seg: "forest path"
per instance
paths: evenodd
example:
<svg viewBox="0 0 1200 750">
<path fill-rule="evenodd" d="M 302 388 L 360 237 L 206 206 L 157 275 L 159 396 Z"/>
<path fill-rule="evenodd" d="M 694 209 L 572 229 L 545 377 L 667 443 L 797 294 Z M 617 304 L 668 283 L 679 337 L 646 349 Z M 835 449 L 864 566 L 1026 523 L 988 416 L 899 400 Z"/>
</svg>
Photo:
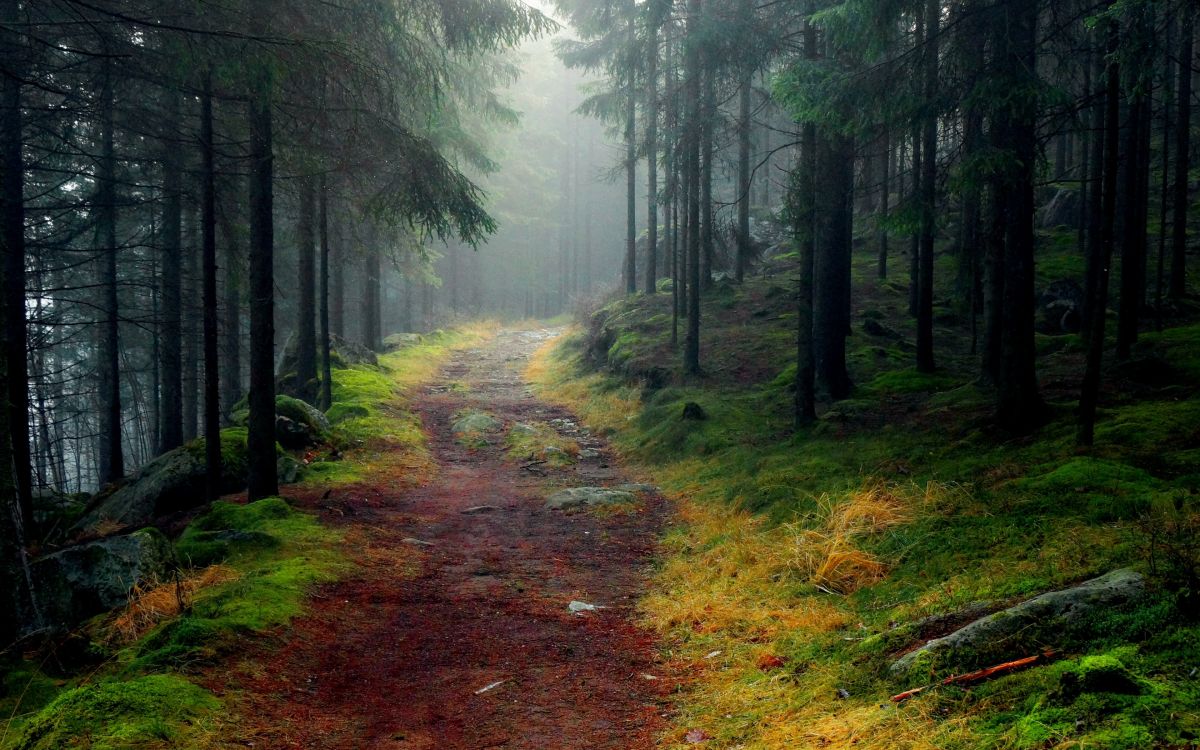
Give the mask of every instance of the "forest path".
<svg viewBox="0 0 1200 750">
<path fill-rule="evenodd" d="M 337 505 L 363 566 L 353 577 L 321 589 L 309 613 L 283 634 L 284 646 L 249 659 L 230 676 L 229 688 L 241 692 L 246 708 L 240 743 L 258 748 L 476 750 L 487 748 L 650 748 L 661 721 L 664 682 L 645 679 L 653 669 L 653 639 L 633 624 L 633 606 L 646 587 L 645 573 L 667 510 L 661 497 L 645 499 L 637 513 L 554 512 L 543 507 L 545 496 L 559 487 L 610 484 L 623 481 L 604 442 L 577 425 L 572 414 L 534 398 L 521 376 L 531 354 L 555 332 L 505 330 L 478 349 L 459 352 L 414 399 L 438 473 L 427 485 L 397 493 L 358 485 L 325 501 Z M 506 458 L 506 428 L 517 422 L 549 425 L 587 449 L 579 462 L 559 469 Z M 465 409 L 488 412 L 505 425 L 471 448 L 459 443 L 450 426 Z M 575 615 L 567 609 L 572 599 L 603 605 L 607 608 Z"/>
</svg>

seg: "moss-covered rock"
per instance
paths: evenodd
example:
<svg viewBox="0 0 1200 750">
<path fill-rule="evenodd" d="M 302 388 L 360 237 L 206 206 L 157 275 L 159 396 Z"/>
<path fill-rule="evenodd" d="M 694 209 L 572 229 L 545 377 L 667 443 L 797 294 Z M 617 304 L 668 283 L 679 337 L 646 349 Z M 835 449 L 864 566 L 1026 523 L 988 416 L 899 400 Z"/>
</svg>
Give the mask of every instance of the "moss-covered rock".
<svg viewBox="0 0 1200 750">
<path fill-rule="evenodd" d="M 46 622 L 57 626 L 69 626 L 126 603 L 129 592 L 136 583 L 149 580 L 166 580 L 178 565 L 171 543 L 156 529 L 143 529 L 132 534 L 112 537 L 67 548 L 35 560 L 31 566 L 39 607 Z"/>
</svg>

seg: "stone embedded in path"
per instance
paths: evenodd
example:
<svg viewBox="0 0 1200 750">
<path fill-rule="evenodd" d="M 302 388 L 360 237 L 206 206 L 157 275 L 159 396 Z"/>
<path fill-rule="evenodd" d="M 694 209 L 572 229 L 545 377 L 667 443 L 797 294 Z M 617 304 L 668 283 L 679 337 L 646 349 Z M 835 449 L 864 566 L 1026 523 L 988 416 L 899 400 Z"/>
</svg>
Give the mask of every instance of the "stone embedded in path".
<svg viewBox="0 0 1200 750">
<path fill-rule="evenodd" d="M 659 488 L 655 485 L 642 483 L 624 483 L 615 486 L 613 489 L 624 492 L 635 493 L 655 493 L 659 492 Z"/>
<path fill-rule="evenodd" d="M 498 506 L 490 505 L 476 505 L 462 510 L 461 513 L 471 515 L 496 511 L 500 509 Z"/>
<path fill-rule="evenodd" d="M 1086 638 L 1087 624 L 1098 615 L 1131 602 L 1145 592 L 1145 577 L 1131 569 L 1119 569 L 1068 589 L 1046 593 L 977 620 L 943 637 L 931 641 L 898 659 L 890 668 L 894 674 L 904 674 L 916 666 L 935 663 L 949 667 L 966 667 L 992 663 L 1033 653 L 1041 646 L 1063 647 L 1068 639 Z"/>
<path fill-rule="evenodd" d="M 489 432 L 499 428 L 499 422 L 491 416 L 482 412 L 472 412 L 459 417 L 452 425 L 452 432 L 456 434 L 467 434 Z"/>
<path fill-rule="evenodd" d="M 561 490 L 550 495 L 546 500 L 545 507 L 549 509 L 565 510 L 578 507 L 630 503 L 636 501 L 635 495 L 628 491 L 598 487 L 579 487 Z"/>
</svg>

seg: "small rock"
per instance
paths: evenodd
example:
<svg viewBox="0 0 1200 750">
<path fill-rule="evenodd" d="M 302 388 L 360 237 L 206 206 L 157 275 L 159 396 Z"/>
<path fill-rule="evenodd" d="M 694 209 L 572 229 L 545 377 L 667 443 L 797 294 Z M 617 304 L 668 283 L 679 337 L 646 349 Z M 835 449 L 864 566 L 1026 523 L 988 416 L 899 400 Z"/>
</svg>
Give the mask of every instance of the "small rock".
<svg viewBox="0 0 1200 750">
<path fill-rule="evenodd" d="M 578 487 L 561 490 L 548 497 L 545 504 L 546 509 L 563 510 L 584 506 L 607 505 L 636 502 L 636 497 L 632 492 L 596 487 Z"/>
<path fill-rule="evenodd" d="M 684 406 L 682 414 L 682 419 L 690 421 L 702 421 L 708 418 L 704 409 L 697 402 L 687 402 Z"/>
<path fill-rule="evenodd" d="M 595 611 L 599 609 L 604 609 L 605 607 L 584 602 L 576 600 L 572 600 L 568 605 L 568 609 L 573 613 L 578 614 L 589 611 Z"/>
<path fill-rule="evenodd" d="M 480 505 L 467 508 L 461 511 L 462 514 L 472 515 L 492 512 L 501 509 L 497 506 L 491 505 Z"/>
<path fill-rule="evenodd" d="M 415 546 L 428 547 L 436 546 L 433 543 L 426 541 L 410 537 L 408 537 L 401 540 L 402 543 Z"/>
</svg>

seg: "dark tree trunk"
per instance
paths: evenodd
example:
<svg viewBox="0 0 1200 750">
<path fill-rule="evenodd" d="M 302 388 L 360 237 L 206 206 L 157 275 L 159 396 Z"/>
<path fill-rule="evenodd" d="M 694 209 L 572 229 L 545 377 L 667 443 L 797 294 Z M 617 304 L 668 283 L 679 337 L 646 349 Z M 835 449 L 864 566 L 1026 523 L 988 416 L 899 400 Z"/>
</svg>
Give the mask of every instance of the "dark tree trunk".
<svg viewBox="0 0 1200 750">
<path fill-rule="evenodd" d="M 221 354 L 221 411 L 225 423 L 231 420 L 235 405 L 243 396 L 241 362 L 242 322 L 242 252 L 233 223 L 226 218 L 222 221 L 224 274 L 222 296 L 224 301 L 222 326 L 223 332 Z"/>
<path fill-rule="evenodd" d="M 650 22 L 647 45 L 647 78 L 646 111 L 647 185 L 648 189 L 647 204 L 647 240 L 645 293 L 653 296 L 657 291 L 658 257 L 658 133 L 657 123 L 659 110 L 658 105 L 658 31 L 653 18 Z"/>
<path fill-rule="evenodd" d="M 362 333 L 364 346 L 374 351 L 381 351 L 382 341 L 380 316 L 381 300 L 381 263 L 379 251 L 374 241 L 376 233 L 372 232 L 368 241 L 369 246 L 366 250 L 364 260 L 364 293 L 362 303 Z M 424 319 L 427 324 L 430 317 L 430 304 L 427 284 L 422 284 L 422 310 Z"/>
<path fill-rule="evenodd" d="M 340 338 L 345 338 L 345 267 L 349 260 L 345 252 L 344 237 L 342 233 L 343 224 L 336 223 L 331 239 L 330 250 L 331 271 L 330 276 L 330 323 L 331 333 Z M 411 330 L 411 321 L 406 321 L 407 330 Z"/>
<path fill-rule="evenodd" d="M 249 497 L 254 500 L 278 494 L 275 424 L 273 256 L 274 244 L 273 209 L 273 132 L 271 106 L 271 85 L 269 75 L 265 73 L 257 91 L 252 92 L 249 111 L 250 141 L 250 269 L 250 375 L 248 439 Z"/>
<path fill-rule="evenodd" d="M 699 198 L 702 215 L 700 230 L 700 241 L 702 245 L 702 251 L 700 272 L 702 289 L 709 289 L 713 282 L 714 252 L 713 162 L 715 157 L 714 146 L 714 122 L 716 115 L 715 90 L 715 72 L 710 55 L 705 54 L 703 81 L 703 111 L 701 119 L 701 181 Z"/>
<path fill-rule="evenodd" d="M 0 240 L 3 244 L 3 262 L 2 269 L 4 290 L 3 317 L 4 344 L 3 348 L 4 388 L 0 395 L 4 400 L 4 429 L 7 433 L 7 460 L 0 464 L 0 476 L 11 482 L 12 502 L 6 494 L 0 513 L 7 517 L 10 508 L 15 508 L 17 516 L 14 520 L 19 525 L 30 529 L 32 522 L 32 483 L 29 439 L 28 354 L 28 335 L 26 321 L 26 257 L 24 191 L 25 170 L 23 160 L 22 83 L 19 79 L 23 46 L 14 29 L 19 18 L 19 3 L 15 0 L 0 0 L 0 50 L 4 57 L 4 72 L 0 74 L 0 219 Z M 1 550 L 0 566 L 10 562 L 7 550 Z"/>
<path fill-rule="evenodd" d="M 814 302 L 816 217 L 817 134 L 815 124 L 807 123 L 802 127 L 801 142 L 801 161 L 799 170 L 793 175 L 796 204 L 794 210 L 794 233 L 800 252 L 798 274 L 797 309 L 797 367 L 794 402 L 794 418 L 797 429 L 810 424 L 816 420 L 814 328 Z M 816 29 L 806 22 L 804 32 L 805 56 L 811 60 L 816 58 Z"/>
<path fill-rule="evenodd" d="M 919 222 L 916 230 L 910 235 L 909 250 L 909 271 L 908 308 L 909 314 L 915 317 L 918 311 L 919 301 L 919 269 L 921 226 L 923 222 Z M 912 147 L 912 170 L 910 196 L 911 205 L 920 210 L 922 198 L 923 152 L 919 128 L 914 128 L 911 135 Z"/>
<path fill-rule="evenodd" d="M 633 70 L 633 66 L 629 64 L 626 68 L 625 117 L 626 173 L 626 247 L 624 275 L 626 293 L 631 295 L 637 293 L 636 268 L 636 169 L 637 155 L 636 132 L 636 77 Z M 632 47 L 634 43 L 636 32 L 634 7 L 632 1 L 629 8 L 630 14 L 628 25 L 628 43 Z"/>
<path fill-rule="evenodd" d="M 102 139 L 98 176 L 97 216 L 103 256 L 101 263 L 101 277 L 103 326 L 100 336 L 98 376 L 100 411 L 99 452 L 99 480 L 101 485 L 110 484 L 125 475 L 122 436 L 122 413 L 120 371 L 119 315 L 117 261 L 118 248 L 116 232 L 117 213 L 116 194 L 116 160 L 114 144 L 114 117 L 112 59 L 104 59 L 100 94 Z"/>
<path fill-rule="evenodd" d="M 1175 133 L 1175 159 L 1172 210 L 1172 256 L 1169 280 L 1169 294 L 1172 299 L 1181 300 L 1186 294 L 1187 231 L 1189 178 L 1191 146 L 1190 138 L 1191 132 L 1192 67 L 1194 58 L 1194 45 L 1196 9 L 1194 3 L 1185 3 L 1184 18 L 1182 23 L 1179 56 L 1179 71 Z"/>
<path fill-rule="evenodd" d="M 317 360 L 315 326 L 316 322 L 316 240 L 314 224 L 317 205 L 315 177 L 303 177 L 300 182 L 299 221 L 297 230 L 298 252 L 296 337 L 297 343 L 297 367 L 294 377 L 293 388 L 298 397 L 310 403 L 316 401 Z"/>
<path fill-rule="evenodd" d="M 176 92 L 169 92 L 167 96 L 166 126 L 169 130 L 164 135 L 163 150 L 163 206 L 161 244 L 162 262 L 161 296 L 162 306 L 159 342 L 160 351 L 161 403 L 160 435 L 159 452 L 166 452 L 181 445 L 183 441 L 182 328 L 182 181 L 183 167 L 181 150 L 175 140 L 175 130 L 181 118 L 181 96 Z"/>
<path fill-rule="evenodd" d="M 700 15 L 703 9 L 701 0 L 689 0 L 687 31 L 690 39 L 687 45 L 687 100 L 690 104 L 685 132 L 687 211 L 688 215 L 687 224 L 687 330 L 684 350 L 684 368 L 689 375 L 700 374 L 700 231 L 700 147 L 699 128 L 702 115 L 700 81 L 701 69 L 698 45 Z"/>
<path fill-rule="evenodd" d="M 1108 101 L 1106 91 L 1106 68 L 1102 54 L 1096 54 L 1092 62 L 1096 86 L 1099 90 L 1091 93 L 1097 94 L 1090 116 L 1092 125 L 1088 174 L 1088 188 L 1084 299 L 1081 311 L 1081 334 L 1085 347 L 1089 346 L 1091 332 L 1094 327 L 1093 312 L 1098 290 L 1093 285 L 1102 278 L 1100 270 L 1093 265 L 1105 257 L 1101 248 L 1105 197 L 1104 180 L 1109 175 L 1106 163 L 1107 113 Z M 1103 270 L 1103 278 L 1107 281 L 1108 267 Z M 1107 288 L 1104 294 L 1104 300 L 1107 305 Z"/>
<path fill-rule="evenodd" d="M 183 265 L 182 270 L 184 310 L 182 329 L 183 340 L 182 355 L 182 417 L 182 436 L 185 443 L 198 438 L 200 386 L 199 366 L 200 356 L 200 329 L 197 325 L 197 316 L 203 313 L 198 302 L 199 289 L 198 256 L 200 249 L 198 239 L 198 221 L 194 212 L 190 211 L 185 235 Z"/>
<path fill-rule="evenodd" d="M 332 404 L 332 370 L 330 344 L 329 273 L 330 247 L 329 238 L 328 187 L 324 175 L 321 179 L 319 199 L 319 241 L 320 245 L 319 290 L 320 330 L 319 334 L 320 358 L 322 366 L 320 395 L 317 402 L 322 411 L 328 410 Z"/>
<path fill-rule="evenodd" d="M 735 263 L 735 278 L 739 283 L 743 281 L 751 252 L 750 241 L 751 165 L 751 106 L 752 72 L 748 67 L 744 72 L 740 82 L 739 103 L 738 141 L 737 252 Z M 754 12 L 751 5 L 750 12 Z"/>
<path fill-rule="evenodd" d="M 925 116 L 923 131 L 921 190 L 921 226 L 917 310 L 917 371 L 928 373 L 935 370 L 933 335 L 933 272 L 936 219 L 937 121 L 936 111 L 929 111 Z M 925 105 L 932 108 L 938 89 L 938 29 L 941 0 L 927 0 L 924 45 Z"/>
<path fill-rule="evenodd" d="M 220 386 L 218 352 L 219 333 L 217 287 L 215 157 L 214 148 L 212 85 L 212 70 L 206 70 L 204 77 L 201 99 L 202 213 L 202 236 L 204 396 L 204 425 L 206 469 L 205 489 L 208 500 L 215 500 L 221 494 L 221 439 Z"/>
<path fill-rule="evenodd" d="M 877 275 L 880 280 L 886 280 L 888 273 L 889 239 L 886 223 L 890 212 L 890 197 L 893 160 L 890 131 L 885 128 L 882 134 L 882 140 L 883 160 L 882 165 L 883 171 L 880 195 L 880 202 L 878 224 Z"/>
<path fill-rule="evenodd" d="M 1090 247 L 1089 277 L 1088 290 L 1094 297 L 1089 303 L 1092 312 L 1087 321 L 1088 325 L 1086 366 L 1081 393 L 1077 443 L 1090 447 L 1094 441 L 1094 430 L 1105 342 L 1106 314 L 1110 267 L 1115 241 L 1115 218 L 1118 164 L 1120 159 L 1120 74 L 1119 61 L 1115 54 L 1120 43 L 1116 23 L 1110 22 L 1108 48 L 1110 54 L 1106 74 L 1106 93 L 1104 105 L 1103 161 L 1095 165 L 1095 172 L 1100 181 L 1096 189 L 1102 197 L 1097 240 Z"/>
<path fill-rule="evenodd" d="M 993 127 L 999 137 L 999 150 L 1014 156 L 1015 164 L 1007 170 L 1004 188 L 1007 192 L 1005 219 L 1004 272 L 997 393 L 997 423 L 1011 432 L 1025 432 L 1040 424 L 1043 411 L 1035 369 L 1034 313 L 1035 309 L 1034 276 L 1034 183 L 1036 175 L 1038 107 L 1033 98 L 1023 97 L 1004 105 Z M 1038 0 L 1010 0 L 1001 10 L 1002 22 L 997 25 L 997 57 L 1014 90 L 1028 90 L 1034 83 L 1031 79 L 1036 73 Z"/>
<path fill-rule="evenodd" d="M 850 384 L 846 364 L 845 342 L 849 327 L 848 283 L 850 243 L 850 214 L 853 191 L 853 145 L 843 136 L 819 134 L 816 150 L 816 174 L 822 176 L 816 189 L 814 226 L 815 231 L 813 329 L 816 377 L 817 386 L 832 400 L 839 400 L 849 396 Z"/>
<path fill-rule="evenodd" d="M 1117 328 L 1117 359 L 1126 360 L 1131 356 L 1132 347 L 1138 338 L 1140 321 L 1145 299 L 1147 263 L 1148 172 L 1148 141 L 1150 126 L 1150 107 L 1148 98 L 1139 88 L 1130 107 L 1125 150 L 1127 164 L 1124 176 L 1125 213 L 1123 225 L 1120 300 Z"/>
</svg>

